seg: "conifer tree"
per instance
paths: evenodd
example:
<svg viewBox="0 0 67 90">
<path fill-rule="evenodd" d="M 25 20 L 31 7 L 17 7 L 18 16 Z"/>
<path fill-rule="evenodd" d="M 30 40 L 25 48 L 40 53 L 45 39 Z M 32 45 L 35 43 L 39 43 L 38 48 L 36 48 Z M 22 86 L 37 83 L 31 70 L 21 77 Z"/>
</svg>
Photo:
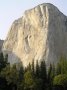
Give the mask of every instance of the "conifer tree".
<svg viewBox="0 0 67 90">
<path fill-rule="evenodd" d="M 40 70 L 40 77 L 42 80 L 42 90 L 45 90 L 47 82 L 47 75 L 45 62 L 44 60 L 41 61 Z"/>
<path fill-rule="evenodd" d="M 48 84 L 49 90 L 52 90 L 52 82 L 53 84 L 52 79 L 53 81 L 52 76 L 52 65 L 50 63 L 50 66 L 48 70 Z"/>
<path fill-rule="evenodd" d="M 28 69 L 27 72 L 24 73 L 24 90 L 36 90 L 34 89 L 35 87 L 36 86 L 34 77 L 31 71 Z"/>
<path fill-rule="evenodd" d="M 6 67 L 6 62 L 5 64 L 3 53 L 0 53 L 0 73 L 2 69 Z"/>
<path fill-rule="evenodd" d="M 35 70 L 34 61 L 33 59 L 31 67 L 33 75 L 35 76 Z"/>
<path fill-rule="evenodd" d="M 41 77 L 40 76 L 40 68 L 38 63 L 38 59 L 36 62 L 36 66 L 35 70 L 36 72 L 35 73 L 37 78 Z"/>
<path fill-rule="evenodd" d="M 18 87 L 18 90 L 24 90 L 24 69 L 23 65 L 22 65 L 19 70 L 19 76 L 18 85 L 17 89 Z"/>
</svg>

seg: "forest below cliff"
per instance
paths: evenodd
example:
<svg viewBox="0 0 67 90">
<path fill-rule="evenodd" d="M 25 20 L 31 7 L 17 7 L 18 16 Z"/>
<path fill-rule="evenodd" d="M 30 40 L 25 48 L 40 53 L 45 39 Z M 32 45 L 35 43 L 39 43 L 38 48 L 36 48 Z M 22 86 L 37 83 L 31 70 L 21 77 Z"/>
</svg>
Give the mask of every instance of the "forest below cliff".
<svg viewBox="0 0 67 90">
<path fill-rule="evenodd" d="M 50 65 L 48 69 L 46 67 L 45 61 L 43 60 L 42 59 L 40 64 L 39 65 L 37 60 L 36 65 L 35 67 L 34 65 L 34 61 L 33 59 L 32 64 L 29 64 L 25 69 L 20 63 L 16 64 L 15 64 L 11 66 L 9 62 L 8 64 L 8 55 L 5 55 L 4 57 L 3 53 L 0 53 L 0 90 L 67 90 L 66 87 L 67 89 L 67 60 L 63 57 L 61 57 L 58 63 L 56 64 L 58 65 L 50 64 Z"/>
</svg>

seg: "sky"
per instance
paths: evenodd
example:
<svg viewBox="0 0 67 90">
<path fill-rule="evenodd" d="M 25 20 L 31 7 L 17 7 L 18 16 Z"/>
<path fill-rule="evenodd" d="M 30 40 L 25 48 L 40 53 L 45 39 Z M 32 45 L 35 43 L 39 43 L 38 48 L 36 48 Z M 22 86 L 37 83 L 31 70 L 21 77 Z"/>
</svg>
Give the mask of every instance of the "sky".
<svg viewBox="0 0 67 90">
<path fill-rule="evenodd" d="M 14 20 L 18 19 L 19 18 L 23 15 L 24 11 L 32 8 L 38 5 L 38 4 L 47 3 L 51 3 L 56 6 L 57 6 L 59 10 L 67 16 L 67 0 L 0 0 L 0 39 L 5 39 L 10 28 Z"/>
</svg>

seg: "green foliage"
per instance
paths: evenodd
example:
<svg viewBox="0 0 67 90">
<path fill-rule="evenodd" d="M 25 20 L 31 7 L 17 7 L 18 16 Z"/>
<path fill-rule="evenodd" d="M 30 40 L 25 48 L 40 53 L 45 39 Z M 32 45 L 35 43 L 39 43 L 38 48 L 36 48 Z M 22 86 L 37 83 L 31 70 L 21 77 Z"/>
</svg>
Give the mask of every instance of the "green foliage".
<svg viewBox="0 0 67 90">
<path fill-rule="evenodd" d="M 30 90 L 34 89 L 35 85 L 35 80 L 33 76 L 31 71 L 27 71 L 24 75 L 24 88 L 25 90 L 29 89 Z"/>
<path fill-rule="evenodd" d="M 42 79 L 38 78 L 36 78 L 35 81 L 35 89 L 33 90 L 42 90 L 43 86 L 42 88 L 43 84 L 43 83 Z M 45 86 L 44 85 L 44 87 L 45 87 Z"/>
<path fill-rule="evenodd" d="M 35 76 L 35 71 L 34 60 L 32 61 L 31 70 L 33 75 Z"/>
<path fill-rule="evenodd" d="M 11 66 L 13 67 L 8 66 L 1 71 L 1 77 L 7 78 L 6 79 L 8 82 L 8 84 L 12 83 L 16 84 L 18 81 L 19 78 L 18 75 L 19 77 L 18 72 L 15 65 Z"/>
<path fill-rule="evenodd" d="M 42 60 L 40 66 L 40 78 L 42 81 L 42 90 L 45 90 L 47 82 L 47 74 L 45 62 L 46 61 Z"/>
<path fill-rule="evenodd" d="M 54 85 L 58 85 L 67 86 L 67 75 L 65 74 L 62 74 L 55 76 L 53 82 Z"/>
<path fill-rule="evenodd" d="M 36 63 L 35 74 L 38 79 L 40 76 L 40 67 L 37 59 Z"/>
<path fill-rule="evenodd" d="M 24 76 L 24 70 L 23 65 L 21 68 L 20 66 L 19 73 L 19 81 L 21 82 L 23 80 Z"/>
<path fill-rule="evenodd" d="M 56 73 L 57 75 L 62 74 L 66 74 L 67 72 L 67 62 L 66 58 L 62 57 L 61 57 L 58 63 L 57 62 Z"/>
<path fill-rule="evenodd" d="M 6 67 L 9 63 L 8 62 L 8 55 L 4 55 L 6 56 L 4 57 L 3 53 L 0 53 L 0 73 L 2 69 Z"/>
<path fill-rule="evenodd" d="M 3 80 L 2 82 L 2 86 L 0 83 L 0 87 L 3 88 L 4 85 L 5 88 L 5 89 L 9 90 L 13 90 L 12 87 L 15 86 L 16 88 L 16 90 L 47 90 L 45 89 L 50 90 L 52 90 L 53 86 L 54 84 L 54 86 L 59 85 L 63 85 L 61 86 L 66 87 L 67 85 L 67 62 L 66 58 L 61 57 L 56 67 L 55 68 L 54 64 L 50 64 L 50 66 L 47 70 L 46 67 L 46 65 L 44 60 L 41 60 L 41 63 L 38 63 L 38 59 L 36 62 L 36 66 L 34 66 L 34 59 L 31 65 L 29 62 L 29 65 L 25 68 L 19 64 L 15 65 L 17 64 L 15 64 L 11 66 L 10 65 L 8 62 L 8 56 L 6 53 L 5 57 L 2 52 L 0 55 L 0 79 Z M 6 82 L 8 83 L 5 84 L 5 82 Z M 6 88 L 9 87 L 9 89 Z M 4 81 L 4 84 L 3 83 Z"/>
<path fill-rule="evenodd" d="M 44 59 L 42 62 L 41 60 L 40 71 L 40 76 L 41 78 L 46 80 L 47 79 L 47 75 L 45 62 Z"/>
<path fill-rule="evenodd" d="M 9 64 L 8 61 L 8 54 L 6 54 L 4 58 L 4 61 L 6 65 Z"/>
<path fill-rule="evenodd" d="M 6 87 L 7 89 L 7 82 L 5 78 L 0 77 L 0 90 L 5 90 Z"/>
<path fill-rule="evenodd" d="M 53 73 L 54 75 L 53 70 L 51 63 L 50 66 L 48 70 L 48 76 L 47 74 L 48 79 L 47 82 L 48 80 L 48 85 L 50 90 L 52 89 L 53 84 L 52 80 L 53 82 Z"/>
</svg>

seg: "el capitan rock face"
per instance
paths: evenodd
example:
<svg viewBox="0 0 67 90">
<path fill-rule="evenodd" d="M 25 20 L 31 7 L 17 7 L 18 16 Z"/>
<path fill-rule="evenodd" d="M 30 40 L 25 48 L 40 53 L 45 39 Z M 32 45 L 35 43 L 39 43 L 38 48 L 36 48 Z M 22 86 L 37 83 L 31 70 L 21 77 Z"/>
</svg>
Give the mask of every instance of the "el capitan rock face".
<svg viewBox="0 0 67 90">
<path fill-rule="evenodd" d="M 52 64 L 53 62 L 56 63 L 58 59 L 62 56 L 65 56 L 66 58 L 67 54 L 67 17 L 62 14 L 56 7 L 51 4 L 45 3 L 47 4 L 43 4 L 39 5 L 36 7 L 30 10 L 26 11 L 25 12 L 23 16 L 17 20 L 15 20 L 11 27 L 11 28 L 3 45 L 3 51 L 6 51 L 8 53 L 9 57 L 9 61 L 13 63 L 14 63 L 13 61 L 17 62 L 18 58 L 19 59 L 23 62 L 24 66 L 27 66 L 29 62 L 31 63 L 33 59 L 35 63 L 37 59 L 40 63 L 41 60 L 45 60 L 47 65 L 49 65 L 50 61 Z"/>
</svg>

